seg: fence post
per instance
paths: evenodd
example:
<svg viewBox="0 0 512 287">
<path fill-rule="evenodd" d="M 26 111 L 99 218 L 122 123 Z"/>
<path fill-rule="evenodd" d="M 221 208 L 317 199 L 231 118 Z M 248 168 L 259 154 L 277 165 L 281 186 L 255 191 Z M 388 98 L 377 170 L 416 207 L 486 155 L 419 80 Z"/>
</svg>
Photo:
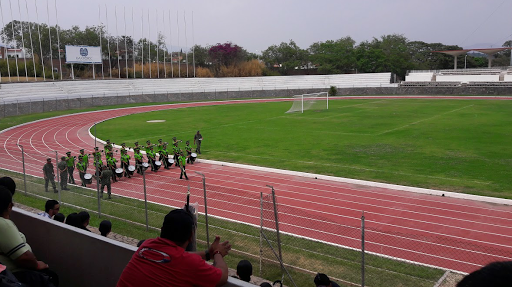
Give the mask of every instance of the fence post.
<svg viewBox="0 0 512 287">
<path fill-rule="evenodd" d="M 18 145 L 20 148 L 21 146 L 22 158 L 23 169 L 24 181 L 24 186 L 25 196 L 27 193 L 26 176 L 25 164 L 24 153 L 24 149 L 22 145 Z"/>
<path fill-rule="evenodd" d="M 143 178 L 144 194 L 145 212 L 146 227 L 146 231 L 149 231 L 148 216 L 147 198 L 146 186 L 146 182 L 145 171 L 143 168 L 142 173 Z"/>
<path fill-rule="evenodd" d="M 98 210 L 98 217 L 101 217 L 101 198 L 103 194 L 103 192 L 102 190 L 100 195 L 100 173 L 98 165 L 99 165 L 99 162 L 96 162 L 93 158 L 93 163 L 95 163 L 95 167 L 96 171 L 95 170 L 96 175 L 96 179 L 97 187 L 96 185 L 97 191 Z"/>
<path fill-rule="evenodd" d="M 58 151 L 55 151 L 56 159 L 56 163 L 57 171 L 56 169 L 57 177 L 57 184 L 58 184 L 60 188 L 61 184 L 60 186 L 60 180 L 63 180 L 61 179 L 60 178 L 60 172 L 58 166 L 59 161 L 58 160 Z M 59 202 L 61 202 L 61 189 L 59 188 L 58 190 Z"/>
<path fill-rule="evenodd" d="M 279 224 L 277 211 L 277 207 L 275 195 L 275 191 L 273 187 L 274 186 L 267 185 L 268 188 L 269 186 L 272 190 L 273 207 L 274 211 L 275 224 L 277 237 L 277 243 L 278 247 L 279 259 L 282 263 L 283 261 L 282 254 L 280 237 Z M 283 264 L 280 265 L 283 267 Z"/>
<path fill-rule="evenodd" d="M 361 265 L 361 286 L 364 287 L 365 285 L 365 221 L 364 210 L 361 219 L 361 254 L 362 258 Z"/>
<path fill-rule="evenodd" d="M 194 172 L 202 176 L 203 187 L 204 195 L 204 202 L 205 216 L 206 234 L 207 247 L 209 247 L 210 246 L 209 241 L 209 226 L 208 221 L 207 202 L 207 198 L 205 180 L 205 176 L 204 174 L 197 171 Z"/>
<path fill-rule="evenodd" d="M 262 251 L 263 245 L 262 239 L 263 225 L 263 192 L 260 192 L 260 249 L 259 271 L 259 275 L 261 278 L 262 274 L 262 265 L 263 249 Z"/>
</svg>

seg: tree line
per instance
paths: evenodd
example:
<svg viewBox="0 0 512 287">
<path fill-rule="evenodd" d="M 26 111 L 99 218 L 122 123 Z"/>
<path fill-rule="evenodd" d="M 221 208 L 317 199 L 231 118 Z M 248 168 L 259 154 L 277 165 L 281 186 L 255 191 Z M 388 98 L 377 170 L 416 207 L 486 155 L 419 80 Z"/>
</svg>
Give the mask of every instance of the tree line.
<svg viewBox="0 0 512 287">
<path fill-rule="evenodd" d="M 115 68 L 119 59 L 149 63 L 173 60 L 183 62 L 187 59 L 191 66 L 193 61 L 198 68 L 198 76 L 247 76 L 270 75 L 287 75 L 295 73 L 299 70 L 312 71 L 321 74 L 391 72 L 403 80 L 408 70 L 432 70 L 453 68 L 453 57 L 445 54 L 431 52 L 445 50 L 459 50 L 463 48 L 456 45 L 447 45 L 440 43 L 428 43 L 420 41 L 411 41 L 404 36 L 397 34 L 385 35 L 358 44 L 349 36 L 334 40 L 313 43 L 307 49 L 302 49 L 292 40 L 269 46 L 258 55 L 230 42 L 208 46 L 195 45 L 188 51 L 172 51 L 167 47 L 164 35 L 158 34 L 156 42 L 146 38 L 136 40 L 131 36 L 124 35 L 118 37 L 110 35 L 104 26 L 89 26 L 83 29 L 75 25 L 69 29 L 62 29 L 57 26 L 49 26 L 43 23 L 25 22 L 14 20 L 3 27 L 0 33 L 5 43 L 15 43 L 18 48 L 23 47 L 37 59 L 57 58 L 60 50 L 66 45 L 77 45 L 102 46 L 104 59 L 108 59 Z M 468 68 L 487 67 L 487 59 L 483 57 L 468 57 L 460 56 L 458 60 L 458 67 L 464 67 L 465 61 Z M 508 66 L 510 61 L 510 50 L 496 54 L 493 62 L 494 66 Z M 506 41 L 502 47 L 512 47 L 512 41 Z"/>
</svg>

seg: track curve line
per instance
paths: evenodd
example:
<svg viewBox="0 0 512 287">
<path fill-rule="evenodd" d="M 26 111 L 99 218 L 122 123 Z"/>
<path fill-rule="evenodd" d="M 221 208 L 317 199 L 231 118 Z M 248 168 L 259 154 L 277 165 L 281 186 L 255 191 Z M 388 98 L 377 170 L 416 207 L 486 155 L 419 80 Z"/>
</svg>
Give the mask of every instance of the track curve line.
<svg viewBox="0 0 512 287">
<path fill-rule="evenodd" d="M 306 174 L 203 160 L 199 160 L 196 164 L 187 166 L 191 180 L 187 182 L 176 180 L 179 172 L 175 169 L 159 171 L 155 173 L 148 172 L 147 179 L 148 201 L 177 207 L 183 205 L 183 188 L 190 184 L 193 200 L 201 203 L 202 189 L 200 178 L 194 171 L 199 171 L 207 177 L 209 189 L 208 210 L 211 215 L 259 226 L 260 222 L 259 200 L 260 192 L 269 193 L 268 185 L 274 186 L 279 202 L 281 232 L 356 249 L 360 249 L 360 219 L 363 210 L 366 220 L 366 250 L 372 253 L 462 272 L 470 272 L 490 262 L 500 260 L 512 260 L 512 206 L 459 198 L 434 196 L 426 193 L 410 193 L 413 188 L 379 184 L 367 184 L 363 181 L 344 180 L 318 175 L 317 179 Z M 88 132 L 95 123 L 130 114 L 170 109 L 216 105 L 281 101 L 292 101 L 287 98 L 200 102 L 134 107 L 79 113 L 40 120 L 13 127 L 0 132 L 1 156 L 0 168 L 22 173 L 21 144 L 24 148 L 27 175 L 42 177 L 42 167 L 47 157 L 55 158 L 56 152 L 63 155 L 66 151 L 84 148 L 88 154 L 93 151 L 95 140 Z M 143 199 L 142 182 L 140 175 L 130 179 L 124 178 L 113 184 L 113 194 Z M 474 99 L 512 100 L 512 97 L 411 96 L 406 98 L 423 99 Z M 404 99 L 404 96 L 358 96 L 354 97 L 336 97 L 331 99 Z M 204 213 L 204 206 L 199 205 L 199 211 Z"/>
</svg>

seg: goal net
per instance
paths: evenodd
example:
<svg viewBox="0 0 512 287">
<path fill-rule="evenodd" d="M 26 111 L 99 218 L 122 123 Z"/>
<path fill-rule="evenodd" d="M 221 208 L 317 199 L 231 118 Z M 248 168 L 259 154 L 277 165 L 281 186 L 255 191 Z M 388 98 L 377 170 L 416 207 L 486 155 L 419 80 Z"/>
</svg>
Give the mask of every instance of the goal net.
<svg viewBox="0 0 512 287">
<path fill-rule="evenodd" d="M 297 95 L 293 96 L 294 100 L 292 106 L 286 113 L 300 112 L 302 113 L 306 110 L 321 110 L 328 109 L 328 92 L 321 92 L 319 93 L 305 94 L 301 95 Z"/>
</svg>

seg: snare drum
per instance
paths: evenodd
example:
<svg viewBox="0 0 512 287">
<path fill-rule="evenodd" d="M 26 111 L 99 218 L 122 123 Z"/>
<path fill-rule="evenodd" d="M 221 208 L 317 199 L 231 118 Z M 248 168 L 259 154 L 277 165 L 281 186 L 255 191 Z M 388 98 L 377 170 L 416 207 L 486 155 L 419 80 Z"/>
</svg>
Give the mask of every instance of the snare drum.
<svg viewBox="0 0 512 287">
<path fill-rule="evenodd" d="M 134 174 L 136 168 L 134 167 L 136 166 L 130 165 L 128 167 L 128 173 L 130 176 Z"/>
<path fill-rule="evenodd" d="M 123 176 L 123 169 L 121 168 L 116 168 L 115 171 L 116 174 L 118 178 L 124 177 Z"/>
<path fill-rule="evenodd" d="M 142 165 L 142 167 L 145 171 L 149 166 L 149 164 L 147 162 L 143 162 Z"/>
<path fill-rule="evenodd" d="M 162 163 L 159 161 L 155 161 L 155 170 L 157 170 L 161 167 Z"/>
<path fill-rule="evenodd" d="M 194 159 L 198 158 L 197 157 L 197 154 L 195 153 L 191 153 L 191 157 Z"/>
<path fill-rule="evenodd" d="M 85 184 L 91 184 L 92 182 L 92 174 L 87 173 L 85 174 L 84 175 L 84 180 Z"/>
<path fill-rule="evenodd" d="M 167 159 L 169 160 L 167 160 L 170 165 L 172 166 L 174 163 L 174 159 L 170 158 Z"/>
</svg>

